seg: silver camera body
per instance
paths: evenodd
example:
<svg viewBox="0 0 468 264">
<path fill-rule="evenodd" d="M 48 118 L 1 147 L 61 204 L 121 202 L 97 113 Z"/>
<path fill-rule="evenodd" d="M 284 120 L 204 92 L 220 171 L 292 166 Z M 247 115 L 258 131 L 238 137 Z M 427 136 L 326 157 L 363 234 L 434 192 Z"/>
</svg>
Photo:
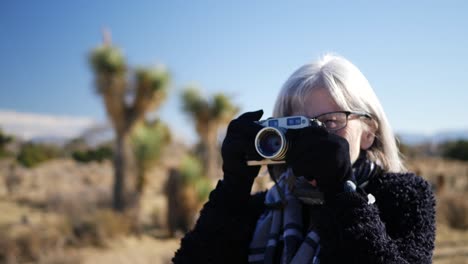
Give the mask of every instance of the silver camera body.
<svg viewBox="0 0 468 264">
<path fill-rule="evenodd" d="M 254 143 L 256 151 L 264 160 L 248 160 L 247 164 L 251 166 L 274 164 L 280 164 L 285 163 L 286 154 L 291 143 L 287 141 L 286 136 L 287 129 L 298 129 L 311 126 L 322 127 L 322 123 L 316 119 L 310 119 L 304 116 L 287 116 L 289 117 L 274 118 L 258 121 L 259 124 L 264 127 L 256 135 Z"/>
</svg>

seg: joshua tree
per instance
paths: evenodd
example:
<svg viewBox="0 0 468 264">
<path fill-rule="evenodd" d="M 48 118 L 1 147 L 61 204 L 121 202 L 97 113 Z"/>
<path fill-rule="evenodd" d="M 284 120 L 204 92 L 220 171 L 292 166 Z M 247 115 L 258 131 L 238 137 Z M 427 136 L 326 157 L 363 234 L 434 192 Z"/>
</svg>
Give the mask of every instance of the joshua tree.
<svg viewBox="0 0 468 264">
<path fill-rule="evenodd" d="M 147 181 L 146 174 L 151 167 L 159 161 L 163 149 L 171 140 L 170 132 L 168 126 L 160 121 L 145 122 L 137 126 L 132 134 L 132 139 L 133 151 L 135 155 L 137 176 L 136 183 L 136 191 L 138 195 L 142 194 Z"/>
<path fill-rule="evenodd" d="M 10 154 L 8 150 L 6 150 L 7 145 L 13 140 L 13 137 L 10 136 L 3 133 L 3 132 L 0 127 L 0 158 L 2 158 L 9 155 Z"/>
<path fill-rule="evenodd" d="M 214 94 L 212 98 L 208 99 L 201 96 L 198 90 L 194 87 L 189 87 L 184 90 L 182 95 L 183 103 L 183 109 L 194 121 L 196 130 L 200 138 L 203 166 L 204 164 L 205 174 L 211 179 L 215 179 L 217 176 L 217 171 L 219 159 L 217 139 L 219 128 L 229 122 L 238 111 L 238 107 L 234 105 L 228 97 L 221 93 Z"/>
<path fill-rule="evenodd" d="M 109 34 L 104 36 L 104 43 L 92 51 L 90 57 L 91 66 L 95 75 L 96 89 L 98 93 L 103 99 L 108 117 L 112 123 L 115 133 L 114 172 L 115 174 L 113 190 L 113 206 L 115 210 L 123 211 L 127 205 L 125 198 L 130 193 L 129 178 L 131 174 L 129 170 L 131 166 L 131 154 L 130 135 L 136 124 L 144 119 L 146 112 L 159 106 L 166 96 L 167 86 L 169 79 L 169 75 L 166 70 L 160 67 L 150 68 L 139 68 L 133 71 L 134 75 L 129 80 L 129 71 L 124 58 L 120 50 L 111 44 Z"/>
</svg>

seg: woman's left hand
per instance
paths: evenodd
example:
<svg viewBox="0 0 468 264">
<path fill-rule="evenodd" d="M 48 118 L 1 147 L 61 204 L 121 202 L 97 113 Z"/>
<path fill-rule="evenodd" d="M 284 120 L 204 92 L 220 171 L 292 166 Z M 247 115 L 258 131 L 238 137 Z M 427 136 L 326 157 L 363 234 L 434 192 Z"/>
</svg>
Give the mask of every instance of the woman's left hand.
<svg viewBox="0 0 468 264">
<path fill-rule="evenodd" d="M 323 128 L 310 127 L 299 129 L 291 129 L 287 131 L 286 137 L 290 143 L 290 147 L 287 152 L 286 161 L 293 171 L 296 176 L 303 176 L 309 180 L 316 180 L 318 188 L 327 196 L 331 196 L 344 191 L 344 183 L 352 178 L 352 169 L 349 151 L 349 145 L 346 139 L 337 135 L 330 133 Z"/>
</svg>

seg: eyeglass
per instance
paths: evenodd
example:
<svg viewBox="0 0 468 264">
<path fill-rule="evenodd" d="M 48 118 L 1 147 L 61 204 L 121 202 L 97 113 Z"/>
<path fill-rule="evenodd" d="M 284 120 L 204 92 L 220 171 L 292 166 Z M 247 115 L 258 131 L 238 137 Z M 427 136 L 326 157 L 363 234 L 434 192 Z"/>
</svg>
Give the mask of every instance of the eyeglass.
<svg viewBox="0 0 468 264">
<path fill-rule="evenodd" d="M 347 125 L 348 120 L 351 115 L 354 115 L 359 117 L 363 117 L 368 119 L 372 119 L 372 116 L 369 114 L 364 112 L 342 111 L 338 111 L 334 112 L 331 112 L 322 114 L 311 119 L 316 119 L 320 121 L 325 127 L 328 131 L 332 132 L 337 131 L 341 129 L 346 127 Z"/>
</svg>

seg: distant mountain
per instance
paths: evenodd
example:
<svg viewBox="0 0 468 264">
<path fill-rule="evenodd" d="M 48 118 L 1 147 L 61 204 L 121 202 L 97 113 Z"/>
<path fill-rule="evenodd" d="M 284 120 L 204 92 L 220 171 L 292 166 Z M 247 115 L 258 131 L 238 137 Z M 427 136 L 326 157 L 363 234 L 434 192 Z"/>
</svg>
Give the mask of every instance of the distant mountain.
<svg viewBox="0 0 468 264">
<path fill-rule="evenodd" d="M 43 142 L 60 145 L 71 139 L 79 136 L 84 131 L 90 127 L 94 126 L 98 123 L 94 119 L 86 117 L 60 116 L 31 113 L 25 113 L 8 110 L 0 110 L 0 128 L 7 134 L 13 135 L 21 140 L 37 142 Z"/>
<path fill-rule="evenodd" d="M 108 142 L 114 139 L 115 134 L 110 124 L 106 123 L 101 123 L 103 124 L 97 124 L 88 128 L 85 130 L 80 134 L 80 138 L 84 140 L 88 146 L 97 146 L 103 143 Z"/>
<path fill-rule="evenodd" d="M 468 130 L 464 130 L 460 131 L 449 131 L 437 133 L 438 134 L 433 135 L 432 140 L 434 142 L 438 143 L 446 141 L 458 140 L 462 139 L 463 140 L 468 140 Z"/>
<path fill-rule="evenodd" d="M 38 136 L 36 137 L 31 138 L 28 140 L 29 142 L 46 144 L 50 145 L 63 146 L 71 139 L 66 137 L 60 136 Z"/>
<path fill-rule="evenodd" d="M 463 130 L 445 131 L 439 132 L 432 134 L 428 134 L 406 133 L 397 133 L 398 137 L 402 143 L 410 145 L 415 145 L 425 143 L 430 143 L 437 144 L 448 141 L 461 140 L 468 140 L 468 128 L 467 130 Z"/>
</svg>

